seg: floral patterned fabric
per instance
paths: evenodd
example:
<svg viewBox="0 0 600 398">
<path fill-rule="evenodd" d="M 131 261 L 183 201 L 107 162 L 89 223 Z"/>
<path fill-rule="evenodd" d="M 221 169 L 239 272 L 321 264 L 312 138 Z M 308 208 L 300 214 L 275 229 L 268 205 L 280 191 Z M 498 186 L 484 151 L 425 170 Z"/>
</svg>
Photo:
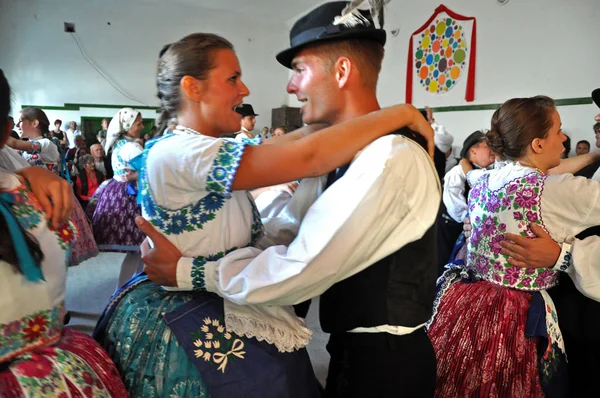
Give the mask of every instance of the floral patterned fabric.
<svg viewBox="0 0 600 398">
<path fill-rule="evenodd" d="M 68 266 L 76 266 L 84 261 L 97 256 L 100 253 L 96 244 L 90 223 L 78 201 L 74 197 L 74 209 L 71 218 L 78 231 L 78 236 L 72 247 Z"/>
<path fill-rule="evenodd" d="M 558 278 L 558 272 L 545 269 L 522 268 L 510 265 L 506 260 L 506 256 L 502 255 L 500 243 L 504 238 L 504 232 L 517 232 L 523 236 L 531 237 L 535 236 L 528 227 L 530 223 L 544 227 L 541 213 L 540 198 L 546 177 L 534 172 L 509 182 L 499 190 L 492 190 L 488 188 L 489 174 L 482 176 L 469 195 L 469 213 L 471 217 L 473 233 L 468 246 L 467 266 L 477 270 L 484 280 L 521 290 L 527 290 L 531 291 L 548 289 L 556 285 Z M 510 222 L 513 228 L 507 229 Z"/>
<path fill-rule="evenodd" d="M 65 306 L 61 304 L 50 309 L 42 310 L 6 324 L 0 324 L 0 330 L 4 332 L 0 334 L 0 362 L 8 361 L 34 348 L 49 345 L 56 342 L 60 337 L 61 331 L 63 327 L 63 319 L 66 313 Z"/>
<path fill-rule="evenodd" d="M 96 329 L 95 336 L 113 358 L 127 389 L 131 396 L 148 398 L 169 397 L 208 397 L 202 378 L 198 371 L 165 322 L 164 315 L 196 297 L 193 292 L 168 292 L 144 278 L 121 292 L 113 299 L 106 323 L 106 327 Z"/>
<path fill-rule="evenodd" d="M 101 185 L 94 195 L 93 200 L 88 206 L 92 206 L 93 210 L 92 221 L 94 237 L 100 251 L 117 252 L 139 252 L 139 246 L 146 236 L 135 225 L 135 217 L 140 216 L 141 212 L 135 195 L 128 193 L 128 183 L 111 179 Z"/>
<path fill-rule="evenodd" d="M 114 365 L 98 344 L 87 335 L 67 328 L 63 333 L 59 341 L 54 345 L 31 350 L 9 364 L 8 369 L 0 371 L 0 395 L 4 398 L 55 397 L 60 398 L 77 397 L 102 398 L 106 397 L 123 398 L 128 396 Z"/>
<path fill-rule="evenodd" d="M 60 174 L 59 161 L 59 154 L 57 146 L 51 141 L 45 138 L 31 140 L 33 150 L 31 153 L 27 152 L 22 152 L 23 158 L 32 166 L 43 167 L 58 175 Z"/>
<path fill-rule="evenodd" d="M 468 241 L 467 266 L 451 265 L 438 281 L 438 292 L 434 305 L 434 315 L 428 325 L 428 334 L 434 346 L 438 363 L 436 397 L 478 396 L 512 396 L 542 397 L 551 387 L 557 391 L 555 380 L 562 380 L 564 369 L 564 346 L 552 300 L 545 290 L 557 284 L 557 270 L 512 267 L 507 261 L 507 256 L 502 254 L 500 244 L 506 231 L 528 237 L 534 236 L 528 224 L 536 224 L 547 230 L 544 224 L 541 197 L 547 177 L 535 171 L 525 170 L 514 174 L 498 189 L 490 189 L 490 179 L 493 172 L 485 172 L 476 182 L 469 194 L 469 210 L 473 231 Z M 540 295 L 541 311 L 532 305 L 534 294 Z M 540 357 L 537 350 L 546 344 Z"/>
<path fill-rule="evenodd" d="M 11 194 L 14 198 L 11 210 L 22 227 L 36 239 L 44 255 L 40 268 L 44 278 L 33 283 L 26 281 L 24 276 L 8 263 L 0 260 L 0 361 L 0 397 L 126 397 L 127 393 L 114 366 L 106 354 L 89 336 L 64 328 L 63 321 L 65 314 L 64 304 L 67 258 L 78 232 L 71 222 L 54 229 L 46 220 L 40 205 L 27 186 L 16 175 L 0 171 L 0 182 L 3 192 Z"/>
</svg>

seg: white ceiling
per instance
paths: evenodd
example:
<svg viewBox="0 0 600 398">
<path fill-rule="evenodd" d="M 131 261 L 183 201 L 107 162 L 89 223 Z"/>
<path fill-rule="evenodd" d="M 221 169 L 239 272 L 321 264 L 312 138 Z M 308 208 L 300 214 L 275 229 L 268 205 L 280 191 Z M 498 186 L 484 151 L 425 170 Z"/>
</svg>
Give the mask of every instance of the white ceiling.
<svg viewBox="0 0 600 398">
<path fill-rule="evenodd" d="M 270 21 L 274 23 L 286 23 L 296 19 L 318 5 L 327 2 L 327 0 L 166 0 L 173 5 L 179 4 L 187 6 L 223 11 L 230 11 L 239 14 L 247 15 L 262 20 L 253 22 L 253 24 L 269 23 Z M 133 0 L 131 1 L 155 2 L 158 0 Z M 161 0 L 163 4 L 165 0 Z"/>
</svg>

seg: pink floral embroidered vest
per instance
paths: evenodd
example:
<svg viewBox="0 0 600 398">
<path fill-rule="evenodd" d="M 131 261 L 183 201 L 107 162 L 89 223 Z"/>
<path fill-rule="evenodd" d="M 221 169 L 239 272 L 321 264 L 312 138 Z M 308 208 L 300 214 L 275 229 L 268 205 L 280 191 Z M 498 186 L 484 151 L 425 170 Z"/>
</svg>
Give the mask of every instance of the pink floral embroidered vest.
<svg viewBox="0 0 600 398">
<path fill-rule="evenodd" d="M 467 267 L 475 271 L 485 280 L 500 285 L 520 290 L 527 290 L 531 291 L 548 289 L 557 284 L 558 272 L 546 269 L 521 268 L 510 265 L 507 261 L 507 256 L 502 254 L 500 243 L 504 238 L 504 233 L 508 232 L 529 237 L 535 236 L 529 228 L 529 224 L 537 224 L 545 229 L 540 210 L 540 200 L 546 177 L 536 172 L 532 172 L 523 176 L 510 181 L 497 190 L 490 190 L 488 186 L 490 173 L 487 173 L 479 179 L 469 194 L 469 214 L 473 228 L 473 232 L 468 244 Z"/>
</svg>

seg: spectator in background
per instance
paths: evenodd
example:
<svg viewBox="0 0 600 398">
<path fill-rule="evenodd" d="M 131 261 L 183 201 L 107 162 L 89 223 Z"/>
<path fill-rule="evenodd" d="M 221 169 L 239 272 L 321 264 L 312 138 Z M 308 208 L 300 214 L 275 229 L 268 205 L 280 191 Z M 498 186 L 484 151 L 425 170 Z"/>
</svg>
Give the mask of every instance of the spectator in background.
<svg viewBox="0 0 600 398">
<path fill-rule="evenodd" d="M 467 200 L 470 188 L 466 175 L 468 171 L 459 163 L 447 173 L 444 178 L 442 201 L 440 212 L 437 223 L 438 229 L 438 273 L 442 274 L 445 266 L 448 262 L 453 251 L 455 244 L 463 229 L 463 223 L 468 211 Z M 481 131 L 476 131 L 465 139 L 460 155 L 462 159 L 466 159 L 472 168 L 485 169 L 493 163 L 495 159 L 493 154 L 487 143 L 485 134 Z"/>
<path fill-rule="evenodd" d="M 60 143 L 66 147 L 67 143 L 65 139 L 65 132 L 60 129 L 62 125 L 62 121 L 60 119 L 56 119 L 54 122 L 54 130 L 51 130 L 50 133 L 51 138 L 56 138 Z"/>
<path fill-rule="evenodd" d="M 582 140 L 578 142 L 576 146 L 576 154 L 577 156 L 589 153 L 590 149 L 590 142 L 586 140 Z"/>
<path fill-rule="evenodd" d="M 599 181 L 600 181 L 600 162 L 596 162 L 583 168 L 574 174 L 576 176 L 581 176 Z M 597 148 L 600 148 L 600 121 L 593 126 L 593 130 L 595 138 L 595 144 Z M 596 120 L 600 120 L 600 114 L 596 115 Z M 599 101 L 597 104 L 600 108 L 600 99 L 599 97 Z M 600 96 L 600 92 L 598 95 L 600 98 Z"/>
<path fill-rule="evenodd" d="M 272 136 L 274 137 L 281 136 L 282 136 L 288 133 L 288 128 L 284 126 L 280 126 L 275 129 Z"/>
<path fill-rule="evenodd" d="M 21 110 L 20 119 L 18 125 L 22 132 L 24 138 L 30 139 L 27 141 L 16 139 L 10 137 L 5 144 L 18 151 L 22 151 L 22 157 L 32 166 L 44 167 L 58 175 L 59 173 L 59 153 L 55 144 L 47 138 L 49 126 L 49 122 L 45 113 L 39 108 L 28 107 Z"/>
<path fill-rule="evenodd" d="M 105 140 L 106 142 L 106 137 L 109 120 L 107 118 L 103 118 L 101 122 L 101 127 L 102 127 L 97 133 L 96 137 L 98 142 L 102 145 L 104 145 Z"/>
<path fill-rule="evenodd" d="M 178 123 L 176 118 L 171 118 L 173 119 L 170 119 L 166 129 L 163 131 L 163 135 L 166 134 L 172 133 L 175 129 Z"/>
<path fill-rule="evenodd" d="M 236 112 L 242 116 L 241 123 L 241 128 L 236 137 L 236 141 L 240 141 L 245 138 L 255 138 L 255 134 L 251 132 L 255 129 L 254 128 L 256 123 L 256 116 L 259 115 L 255 113 L 251 104 L 245 103 L 235 108 Z"/>
<path fill-rule="evenodd" d="M 81 131 L 77 129 L 77 122 L 73 121 L 69 123 L 69 128 L 66 132 L 67 143 L 69 148 L 71 149 L 76 147 L 75 138 L 76 136 L 80 136 L 82 135 Z"/>
<path fill-rule="evenodd" d="M 438 124 L 436 124 L 433 118 L 433 112 L 431 108 L 425 106 L 425 110 L 420 110 L 421 115 L 428 121 L 435 133 L 434 138 L 434 142 L 435 144 L 433 161 L 440 183 L 443 184 L 444 178 L 446 172 L 446 168 L 447 158 L 445 151 L 440 149 L 437 144 L 438 140 L 437 136 L 441 134 L 446 134 L 444 127 Z M 446 146 L 441 146 L 445 149 L 447 149 Z"/>
<path fill-rule="evenodd" d="M 458 164 L 458 160 L 451 156 L 453 150 L 452 146 L 454 139 L 454 137 L 446 131 L 443 125 L 436 123 L 433 117 L 433 111 L 430 107 L 425 107 L 426 113 L 425 115 L 435 133 L 434 138 L 435 145 L 437 149 L 444 153 L 446 161 L 445 166 L 444 174 Z"/>
<path fill-rule="evenodd" d="M 104 175 L 107 180 L 113 177 L 113 173 L 110 159 L 106 156 L 102 145 L 98 143 L 91 146 L 90 149 L 91 156 L 93 157 L 96 170 L 100 171 Z"/>
<path fill-rule="evenodd" d="M 561 153 L 561 158 L 564 159 L 568 158 L 570 153 L 571 147 L 571 142 L 570 137 L 565 134 L 566 138 L 566 141 L 563 142 L 564 150 L 562 154 Z"/>
<path fill-rule="evenodd" d="M 16 139 L 20 139 L 20 138 L 19 134 L 15 131 L 14 130 L 15 125 L 13 117 L 9 116 L 8 119 L 8 128 L 10 131 L 10 135 L 11 137 Z"/>
<path fill-rule="evenodd" d="M 75 179 L 75 186 L 76 196 L 83 208 L 86 208 L 89 201 L 96 191 L 99 186 L 105 179 L 105 175 L 95 168 L 95 159 L 90 155 L 85 155 L 80 157 L 77 165 L 79 170 L 78 176 Z"/>
<path fill-rule="evenodd" d="M 270 130 L 266 125 L 262 130 L 260 135 L 262 139 L 270 138 L 271 137 Z"/>
<path fill-rule="evenodd" d="M 73 177 L 79 174 L 79 170 L 77 166 L 79 158 L 85 155 L 88 155 L 87 145 L 83 136 L 79 135 L 75 137 L 75 142 L 76 146 L 68 150 L 65 155 L 66 168 Z"/>
<path fill-rule="evenodd" d="M 82 135 L 78 135 L 74 137 L 74 144 L 75 144 L 72 148 L 68 150 L 65 157 L 67 162 L 73 162 L 79 156 L 79 152 L 83 149 L 84 149 L 87 155 L 87 145 L 83 136 Z"/>
</svg>

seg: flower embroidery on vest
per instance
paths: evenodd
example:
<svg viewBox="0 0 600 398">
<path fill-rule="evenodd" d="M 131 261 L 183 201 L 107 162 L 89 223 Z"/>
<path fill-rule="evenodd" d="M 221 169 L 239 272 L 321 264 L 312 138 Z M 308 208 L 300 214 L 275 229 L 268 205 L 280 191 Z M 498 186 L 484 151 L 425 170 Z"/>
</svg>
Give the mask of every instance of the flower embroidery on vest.
<svg viewBox="0 0 600 398">
<path fill-rule="evenodd" d="M 469 205 L 473 230 L 469 243 L 469 254 L 467 258 L 467 266 L 475 271 L 484 279 L 505 286 L 525 290 L 536 290 L 547 289 L 557 283 L 557 272 L 545 269 L 520 268 L 510 265 L 507 261 L 508 256 L 502 254 L 501 242 L 505 239 L 504 235 L 508 230 L 507 222 L 511 224 L 511 231 L 518 230 L 520 235 L 528 237 L 535 236 L 530 228 L 530 223 L 544 227 L 540 210 L 540 198 L 546 177 L 534 172 L 511 181 L 498 190 L 489 189 L 489 173 L 482 176 L 470 192 L 469 197 Z"/>
</svg>

